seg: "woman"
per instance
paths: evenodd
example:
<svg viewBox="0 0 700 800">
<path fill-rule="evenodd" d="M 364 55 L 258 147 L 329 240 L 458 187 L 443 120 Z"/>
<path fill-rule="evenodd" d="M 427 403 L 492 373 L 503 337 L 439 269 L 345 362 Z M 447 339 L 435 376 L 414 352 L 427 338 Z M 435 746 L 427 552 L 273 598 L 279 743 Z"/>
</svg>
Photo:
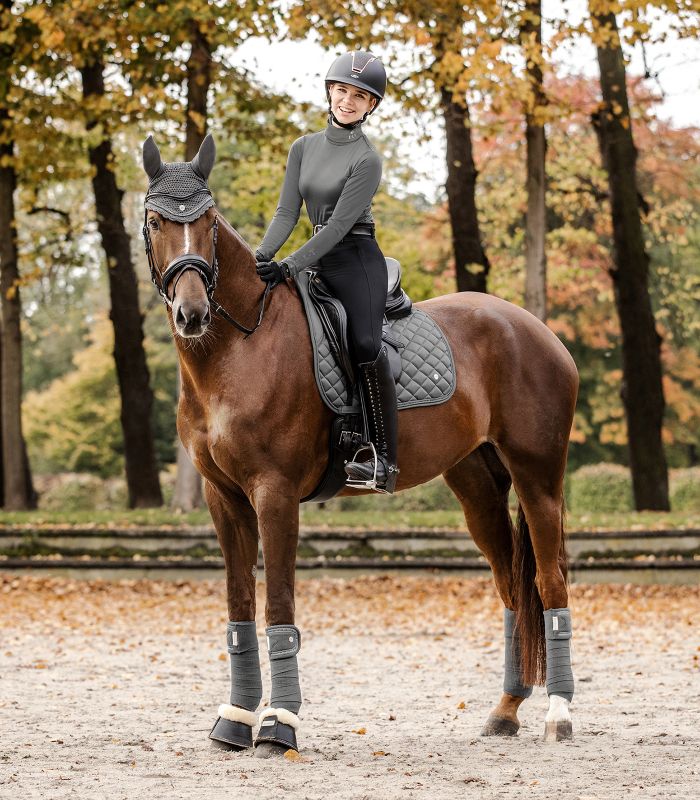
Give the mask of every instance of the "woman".
<svg viewBox="0 0 700 800">
<path fill-rule="evenodd" d="M 395 385 L 381 335 L 387 288 L 387 271 L 385 259 L 375 239 L 371 203 L 381 178 L 381 159 L 360 127 L 382 100 L 386 89 L 386 74 L 381 61 L 370 53 L 358 51 L 342 55 L 334 61 L 325 79 L 329 118 L 326 130 L 298 138 L 290 150 L 285 178 L 277 210 L 256 254 L 260 279 L 274 285 L 312 265 L 320 267 L 322 278 L 347 311 L 352 351 L 357 365 L 371 436 L 376 451 L 376 487 L 374 483 L 375 462 L 350 462 L 345 471 L 353 482 L 365 482 L 381 491 L 392 493 L 396 483 L 397 413 Z M 299 249 L 279 263 L 272 259 L 290 235 L 298 220 L 302 201 L 306 202 L 307 211 L 314 228 L 314 236 Z"/>
</svg>

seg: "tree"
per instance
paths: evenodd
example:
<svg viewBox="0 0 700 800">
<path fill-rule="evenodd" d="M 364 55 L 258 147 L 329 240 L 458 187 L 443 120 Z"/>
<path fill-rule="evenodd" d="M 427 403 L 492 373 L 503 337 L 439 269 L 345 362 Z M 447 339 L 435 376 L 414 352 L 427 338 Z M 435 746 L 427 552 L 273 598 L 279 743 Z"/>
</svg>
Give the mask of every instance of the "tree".
<svg viewBox="0 0 700 800">
<path fill-rule="evenodd" d="M 187 108 L 185 128 L 185 160 L 190 161 L 195 157 L 207 131 L 207 102 L 212 74 L 212 58 L 209 42 L 195 20 L 190 20 L 191 48 L 187 66 Z M 203 505 L 202 480 L 182 443 L 178 441 L 176 481 L 172 504 L 174 508 L 189 511 Z M 178 367 L 178 395 L 180 386 L 179 365 Z"/>
<path fill-rule="evenodd" d="M 603 101 L 593 120 L 598 133 L 603 164 L 608 174 L 613 228 L 615 265 L 611 272 L 622 333 L 623 377 L 622 396 L 627 421 L 631 471 L 636 509 L 669 510 L 668 471 L 661 433 L 665 406 L 660 355 L 661 338 L 657 331 L 650 300 L 648 280 L 649 262 L 643 235 L 636 171 L 637 151 L 634 144 L 627 92 L 626 70 L 615 15 L 609 8 L 609 3 L 590 0 L 590 12 L 593 23 Z"/>
<path fill-rule="evenodd" d="M 545 243 L 546 233 L 546 175 L 545 171 L 546 139 L 543 114 L 546 104 L 543 83 L 542 25 L 542 0 L 526 0 L 520 26 L 521 40 L 530 90 L 526 105 L 527 174 L 526 182 L 527 202 L 525 250 L 526 267 L 525 290 L 525 307 L 543 322 L 547 317 L 546 263 Z"/>
<path fill-rule="evenodd" d="M 12 13 L 12 0 L 2 0 L 0 31 L 2 38 L 0 42 L 0 364 L 0 433 L 1 449 L 2 503 L 8 510 L 32 509 L 36 504 L 22 428 L 22 364 L 21 307 L 17 241 L 17 232 L 14 196 L 17 185 L 14 157 L 15 146 L 11 116 L 13 112 L 11 94 L 13 68 L 18 52 L 15 43 L 23 34 L 19 23 Z"/>
<path fill-rule="evenodd" d="M 138 285 L 130 251 L 130 240 L 125 227 L 121 204 L 123 192 L 118 186 L 112 165 L 114 158 L 107 127 L 97 111 L 106 98 L 102 59 L 94 53 L 80 69 L 86 113 L 86 126 L 88 133 L 101 125 L 103 133 L 88 149 L 89 159 L 94 171 L 92 179 L 98 226 L 107 261 L 111 303 L 110 317 L 114 326 L 115 340 L 114 355 L 121 398 L 121 421 L 124 434 L 125 464 L 129 507 L 159 507 L 163 502 L 158 475 L 151 421 L 153 397 L 143 343 L 143 320 L 138 301 Z"/>
</svg>

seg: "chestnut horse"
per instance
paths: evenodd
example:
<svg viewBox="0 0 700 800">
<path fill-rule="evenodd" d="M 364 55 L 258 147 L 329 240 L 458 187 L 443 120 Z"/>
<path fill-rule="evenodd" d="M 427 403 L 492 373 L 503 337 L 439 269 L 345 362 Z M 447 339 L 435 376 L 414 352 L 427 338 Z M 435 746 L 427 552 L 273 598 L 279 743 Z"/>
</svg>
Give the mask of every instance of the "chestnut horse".
<svg viewBox="0 0 700 800">
<path fill-rule="evenodd" d="M 293 625 L 295 617 L 295 573 L 300 501 L 318 485 L 327 464 L 331 411 L 322 403 L 314 378 L 308 324 L 293 282 L 287 281 L 266 294 L 264 319 L 253 335 L 245 335 L 216 310 L 224 307 L 230 316 L 252 329 L 259 315 L 263 289 L 252 250 L 212 206 L 191 223 L 176 223 L 149 209 L 145 222 L 154 280 L 159 289 L 165 268 L 184 254 L 196 254 L 210 265 L 218 258 L 218 284 L 213 292 L 199 269 L 186 269 L 166 285 L 168 314 L 181 369 L 181 390 L 176 424 L 180 438 L 205 482 L 205 493 L 225 563 L 229 620 L 256 620 L 256 567 L 260 539 L 264 559 L 267 625 Z M 522 683 L 527 686 L 544 682 L 545 640 L 543 609 L 567 609 L 568 599 L 563 520 L 563 481 L 579 376 L 569 352 L 546 326 L 525 310 L 488 294 L 465 292 L 435 298 L 416 304 L 445 332 L 455 360 L 457 387 L 451 398 L 441 405 L 403 410 L 399 412 L 398 492 L 442 475 L 461 503 L 471 537 L 489 562 L 503 606 L 515 612 Z M 518 729 L 517 709 L 525 697 L 505 691 L 486 724 L 484 734 L 514 735 Z M 550 738 L 565 738 L 572 731 L 567 702 L 554 705 L 551 694 L 547 725 Z M 507 505 L 511 482 L 519 500 L 518 522 L 513 526 Z"/>
</svg>

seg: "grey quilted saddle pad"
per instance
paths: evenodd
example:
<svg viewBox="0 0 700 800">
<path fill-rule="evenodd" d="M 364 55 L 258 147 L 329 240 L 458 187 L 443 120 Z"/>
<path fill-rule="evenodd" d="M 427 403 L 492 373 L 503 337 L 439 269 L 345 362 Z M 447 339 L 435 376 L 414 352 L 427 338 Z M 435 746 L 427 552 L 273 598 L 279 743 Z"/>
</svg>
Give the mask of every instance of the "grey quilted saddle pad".
<svg viewBox="0 0 700 800">
<path fill-rule="evenodd" d="M 410 315 L 390 322 L 391 333 L 406 346 L 400 349 L 402 372 L 396 386 L 399 409 L 435 405 L 445 402 L 453 394 L 456 384 L 456 373 L 451 349 L 440 328 L 427 314 L 414 307 Z M 331 351 L 320 321 L 308 295 L 309 273 L 304 271 L 295 278 L 306 314 L 312 341 L 315 377 L 322 399 L 329 408 L 338 414 L 359 413 L 359 402 L 354 390 Z"/>
</svg>

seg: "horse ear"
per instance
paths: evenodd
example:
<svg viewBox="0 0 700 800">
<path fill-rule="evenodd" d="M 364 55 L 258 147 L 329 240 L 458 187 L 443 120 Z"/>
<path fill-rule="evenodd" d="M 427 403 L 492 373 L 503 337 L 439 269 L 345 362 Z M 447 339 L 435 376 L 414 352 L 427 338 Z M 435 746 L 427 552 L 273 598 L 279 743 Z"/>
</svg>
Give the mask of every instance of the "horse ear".
<svg viewBox="0 0 700 800">
<path fill-rule="evenodd" d="M 207 134 L 202 143 L 197 154 L 190 163 L 195 172 L 199 175 L 206 181 L 214 165 L 216 156 L 216 148 L 214 140 L 211 134 Z"/>
<path fill-rule="evenodd" d="M 152 180 L 157 176 L 161 169 L 162 165 L 161 155 L 152 135 L 149 135 L 143 146 L 143 166 L 150 180 Z"/>
</svg>

